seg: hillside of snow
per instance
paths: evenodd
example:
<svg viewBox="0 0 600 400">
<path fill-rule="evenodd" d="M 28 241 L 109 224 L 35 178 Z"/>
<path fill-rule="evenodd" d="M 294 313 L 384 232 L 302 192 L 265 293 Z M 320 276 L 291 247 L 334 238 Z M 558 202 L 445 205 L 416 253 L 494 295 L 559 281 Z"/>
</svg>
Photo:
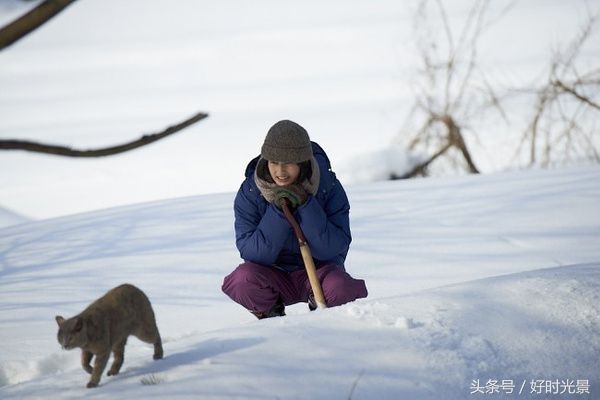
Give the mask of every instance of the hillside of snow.
<svg viewBox="0 0 600 400">
<path fill-rule="evenodd" d="M 346 267 L 355 276 L 366 280 L 370 297 L 340 307 L 309 312 L 305 304 L 289 307 L 287 317 L 259 321 L 220 292 L 222 280 L 240 261 L 234 244 L 232 204 L 234 193 L 197 196 L 128 206 L 0 228 L 0 399 L 159 398 L 250 399 L 485 399 L 489 398 L 558 399 L 597 399 L 600 395 L 600 179 L 600 167 L 581 167 L 547 171 L 534 171 L 454 178 L 388 182 L 346 187 L 351 203 L 352 243 Z M 119 376 L 102 378 L 99 388 L 86 390 L 87 375 L 79 365 L 79 351 L 62 351 L 56 340 L 56 315 L 72 316 L 111 288 L 127 281 L 143 289 L 152 301 L 164 343 L 165 359 L 153 362 L 151 347 L 131 337 L 125 351 L 125 363 Z"/>
</svg>

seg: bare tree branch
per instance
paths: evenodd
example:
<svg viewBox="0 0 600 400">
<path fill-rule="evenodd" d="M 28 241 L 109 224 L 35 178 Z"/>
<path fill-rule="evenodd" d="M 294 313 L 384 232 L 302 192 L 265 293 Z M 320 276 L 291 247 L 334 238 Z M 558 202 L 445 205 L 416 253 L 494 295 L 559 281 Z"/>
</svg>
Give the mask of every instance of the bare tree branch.
<svg viewBox="0 0 600 400">
<path fill-rule="evenodd" d="M 587 104 L 592 107 L 600 111 L 600 106 L 587 97 L 584 96 L 579 93 L 572 87 L 565 85 L 562 81 L 557 79 L 552 82 L 553 85 L 559 88 L 565 92 L 570 94 L 582 102 Z"/>
<path fill-rule="evenodd" d="M 465 23 L 458 32 L 456 40 L 443 0 L 421 0 L 418 6 L 415 22 L 415 31 L 423 70 L 413 84 L 418 88 L 413 108 L 407 119 L 421 121 L 407 144 L 408 149 L 412 151 L 419 149 L 429 154 L 426 160 L 401 177 L 391 177 L 395 179 L 423 175 L 430 164 L 443 156 L 452 165 L 472 173 L 479 173 L 466 142 L 462 128 L 467 126 L 472 109 L 491 100 L 500 109 L 498 98 L 488 87 L 487 96 L 478 91 L 474 82 L 474 76 L 477 71 L 477 44 L 486 26 L 484 17 L 489 7 L 489 0 L 475 0 L 469 11 Z M 428 10 L 433 10 L 437 21 L 433 21 L 428 15 Z M 441 38 L 435 33 L 441 31 Z M 451 152 L 452 147 L 457 151 Z"/>
<path fill-rule="evenodd" d="M 0 50 L 4 49 L 25 36 L 39 27 L 77 0 L 47 0 L 42 2 L 24 15 L 0 29 Z"/>
<path fill-rule="evenodd" d="M 468 165 L 470 173 L 478 174 L 479 172 L 473 161 L 470 153 L 467 147 L 462 134 L 460 128 L 452 117 L 448 115 L 442 116 L 435 116 L 436 120 L 437 120 L 444 124 L 448 132 L 448 140 L 450 144 L 459 149 Z"/>
<path fill-rule="evenodd" d="M 390 176 L 391 180 L 402 179 L 407 179 L 412 178 L 418 176 L 425 175 L 425 172 L 428 166 L 440 156 L 442 155 L 452 147 L 452 143 L 448 142 L 444 146 L 431 156 L 425 161 L 415 166 L 412 170 L 405 174 L 401 176 Z"/>
<path fill-rule="evenodd" d="M 179 131 L 207 117 L 207 113 L 199 113 L 186 120 L 168 128 L 161 132 L 153 134 L 144 135 L 140 139 L 120 145 L 104 148 L 88 150 L 81 150 L 73 149 L 68 147 L 52 145 L 37 142 L 16 140 L 0 140 L 0 150 L 20 150 L 71 157 L 101 157 L 113 155 L 129 151 L 144 146 L 162 139 Z"/>
<path fill-rule="evenodd" d="M 589 15 L 576 36 L 562 49 L 558 48 L 551 60 L 547 75 L 542 86 L 535 91 L 536 103 L 532 117 L 517 151 L 521 151 L 527 141 L 529 146 L 529 165 L 538 163 L 543 166 L 547 166 L 554 162 L 586 159 L 598 160 L 597 142 L 592 139 L 595 129 L 585 124 L 587 116 L 600 111 L 600 104 L 593 99 L 600 91 L 600 71 L 596 68 L 581 74 L 576 65 L 584 45 L 590 38 L 599 21 L 598 15 Z"/>
<path fill-rule="evenodd" d="M 465 33 L 461 38 L 459 45 L 463 45 L 467 47 L 465 53 L 468 49 L 468 65 L 454 101 L 455 104 L 460 104 L 467 88 L 472 83 L 471 78 L 476 66 L 477 52 L 478 42 L 484 30 L 484 17 L 488 8 L 489 2 L 485 1 L 484 2 L 476 3 L 470 12 L 470 15 L 464 29 Z M 467 32 L 471 30 L 471 25 L 474 25 L 472 35 L 467 39 Z"/>
</svg>

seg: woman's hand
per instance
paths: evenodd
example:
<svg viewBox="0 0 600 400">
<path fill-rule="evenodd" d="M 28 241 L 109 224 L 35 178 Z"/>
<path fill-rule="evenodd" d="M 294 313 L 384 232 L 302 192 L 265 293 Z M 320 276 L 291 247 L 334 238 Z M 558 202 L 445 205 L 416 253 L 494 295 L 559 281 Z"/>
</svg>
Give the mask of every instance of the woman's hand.
<svg viewBox="0 0 600 400">
<path fill-rule="evenodd" d="M 282 186 L 278 186 L 272 189 L 275 199 L 274 204 L 281 208 L 281 201 L 287 200 L 292 207 L 296 208 L 305 203 L 308 197 L 306 190 L 299 184 L 292 184 L 290 185 Z"/>
</svg>

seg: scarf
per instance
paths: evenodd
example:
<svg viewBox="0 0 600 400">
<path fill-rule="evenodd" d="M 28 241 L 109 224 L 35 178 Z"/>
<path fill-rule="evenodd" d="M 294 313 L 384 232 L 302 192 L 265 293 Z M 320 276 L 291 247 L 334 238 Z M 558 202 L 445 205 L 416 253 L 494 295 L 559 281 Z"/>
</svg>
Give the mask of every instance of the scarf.
<svg viewBox="0 0 600 400">
<path fill-rule="evenodd" d="M 305 189 L 308 194 L 315 195 L 318 190 L 320 179 L 320 172 L 318 164 L 313 156 L 311 160 L 312 173 L 311 177 L 300 182 L 294 183 L 301 185 Z M 260 178 L 257 173 L 257 169 L 254 170 L 254 180 L 259 190 L 263 196 L 268 202 L 273 203 L 275 200 L 273 189 L 279 186 L 275 183 L 272 183 Z"/>
</svg>

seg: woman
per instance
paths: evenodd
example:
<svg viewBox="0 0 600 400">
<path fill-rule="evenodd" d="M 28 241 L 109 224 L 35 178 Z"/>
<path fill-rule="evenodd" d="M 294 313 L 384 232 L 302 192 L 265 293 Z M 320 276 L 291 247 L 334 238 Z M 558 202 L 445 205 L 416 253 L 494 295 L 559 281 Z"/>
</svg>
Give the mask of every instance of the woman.
<svg viewBox="0 0 600 400">
<path fill-rule="evenodd" d="M 349 202 L 342 186 L 331 169 L 330 163 L 325 153 L 318 144 L 311 142 L 305 129 L 292 121 L 284 120 L 273 125 L 268 132 L 261 150 L 261 155 L 252 160 L 246 168 L 245 178 L 234 201 L 236 245 L 244 262 L 225 278 L 222 289 L 229 297 L 249 310 L 259 319 L 285 315 L 284 306 L 307 301 L 311 310 L 315 307 L 297 239 L 279 206 L 281 198 L 287 199 L 311 249 L 327 305 L 331 307 L 343 304 L 368 295 L 364 281 L 352 278 L 345 270 L 344 263 L 351 240 L 349 221 Z"/>
</svg>

